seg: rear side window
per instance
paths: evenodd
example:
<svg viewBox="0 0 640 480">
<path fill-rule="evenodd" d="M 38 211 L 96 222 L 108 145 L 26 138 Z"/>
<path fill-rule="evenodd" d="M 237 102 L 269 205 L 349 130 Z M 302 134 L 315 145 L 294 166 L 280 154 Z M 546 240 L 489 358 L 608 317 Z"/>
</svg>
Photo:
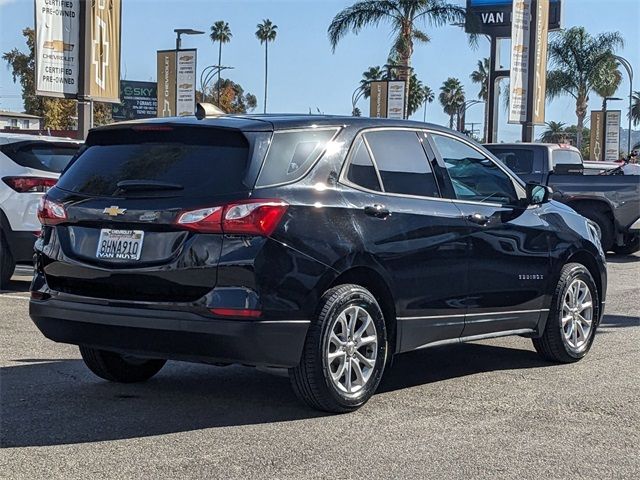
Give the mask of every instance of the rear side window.
<svg viewBox="0 0 640 480">
<path fill-rule="evenodd" d="M 519 175 L 530 174 L 534 171 L 534 151 L 527 149 L 514 149 L 504 150 L 500 149 L 492 152 L 499 160 L 513 172 Z"/>
<path fill-rule="evenodd" d="M 2 147 L 2 152 L 8 156 L 13 161 L 21 166 L 56 173 L 60 173 L 67 165 L 80 148 L 80 144 L 65 143 L 41 142 L 22 142 L 6 145 Z"/>
<path fill-rule="evenodd" d="M 379 180 L 370 155 L 364 140 L 360 136 L 353 147 L 353 151 L 347 171 L 347 179 L 352 183 L 374 191 L 381 191 Z"/>
<path fill-rule="evenodd" d="M 262 187 L 278 185 L 294 182 L 305 176 L 325 150 L 338 131 L 338 127 L 328 129 L 311 129 L 292 131 L 274 132 L 272 142 L 257 181 L 256 187 Z"/>
<path fill-rule="evenodd" d="M 244 180 L 249 161 L 249 144 L 240 132 L 210 130 L 205 133 L 191 137 L 187 131 L 183 136 L 180 131 L 160 132 L 121 133 L 104 131 L 91 143 L 91 135 L 88 147 L 74 162 L 62 176 L 57 186 L 65 190 L 93 196 L 111 196 L 119 193 L 118 182 L 131 181 L 164 183 L 180 187 L 172 191 L 172 195 L 203 197 L 226 194 L 248 190 Z"/>
<path fill-rule="evenodd" d="M 365 133 L 364 137 L 370 148 L 380 175 L 385 192 L 409 195 L 432 197 L 440 197 L 434 174 L 429 165 L 426 155 L 416 132 L 403 130 L 382 130 Z"/>
</svg>

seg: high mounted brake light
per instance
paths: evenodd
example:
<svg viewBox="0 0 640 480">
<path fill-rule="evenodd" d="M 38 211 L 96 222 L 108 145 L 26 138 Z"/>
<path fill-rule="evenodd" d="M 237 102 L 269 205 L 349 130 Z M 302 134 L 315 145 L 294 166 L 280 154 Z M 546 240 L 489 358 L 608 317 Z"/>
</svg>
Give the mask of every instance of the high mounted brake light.
<svg viewBox="0 0 640 480">
<path fill-rule="evenodd" d="M 175 223 L 177 226 L 202 233 L 217 233 L 267 236 L 271 235 L 283 217 L 288 207 L 286 203 L 280 200 L 271 200 L 257 199 L 253 200 L 228 204 L 224 206 L 212 207 L 182 212 L 178 217 Z"/>
</svg>

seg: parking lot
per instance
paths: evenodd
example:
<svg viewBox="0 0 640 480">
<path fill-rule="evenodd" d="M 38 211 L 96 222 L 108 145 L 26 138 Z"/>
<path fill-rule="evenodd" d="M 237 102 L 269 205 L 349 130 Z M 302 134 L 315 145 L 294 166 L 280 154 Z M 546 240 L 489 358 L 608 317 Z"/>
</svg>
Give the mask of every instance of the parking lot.
<svg viewBox="0 0 640 480">
<path fill-rule="evenodd" d="M 1 395 L 2 447 L 0 469 L 4 478 L 471 478 L 640 478 L 640 256 L 609 258 L 609 292 L 606 314 L 589 357 L 575 365 L 557 366 L 538 359 L 528 338 L 509 338 L 421 351 L 401 356 L 387 372 L 379 393 L 360 411 L 346 415 L 324 415 L 299 404 L 285 378 L 238 366 L 225 368 L 172 362 L 145 385 L 112 385 L 93 376 L 83 365 L 76 347 L 52 343 L 39 333 L 28 317 L 28 271 L 14 277 L 10 290 L 0 292 L 1 344 Z"/>
</svg>

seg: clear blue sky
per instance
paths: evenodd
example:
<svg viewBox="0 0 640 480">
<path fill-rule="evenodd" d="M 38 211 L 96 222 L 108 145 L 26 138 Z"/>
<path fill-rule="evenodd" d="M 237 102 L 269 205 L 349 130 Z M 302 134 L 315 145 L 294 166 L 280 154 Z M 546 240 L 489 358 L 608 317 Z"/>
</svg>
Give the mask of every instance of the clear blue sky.
<svg viewBox="0 0 640 480">
<path fill-rule="evenodd" d="M 214 21 L 223 19 L 229 22 L 233 35 L 231 43 L 223 47 L 223 63 L 236 67 L 228 76 L 262 100 L 263 90 L 263 49 L 255 36 L 256 24 L 266 17 L 279 26 L 277 41 L 270 47 L 269 110 L 275 112 L 308 112 L 309 108 L 333 114 L 350 114 L 351 95 L 365 69 L 370 66 L 384 64 L 390 47 L 390 28 L 383 23 L 379 28 L 367 28 L 358 35 L 347 35 L 333 55 L 325 32 L 333 16 L 340 10 L 353 2 L 334 0 L 293 0 L 285 1 L 249 0 L 123 0 L 122 51 L 122 76 L 132 80 L 156 80 L 156 50 L 173 48 L 175 43 L 174 28 L 193 28 L 207 31 Z M 448 76 L 458 77 L 463 82 L 468 98 L 474 98 L 479 88 L 468 79 L 478 60 L 489 54 L 488 42 L 481 38 L 478 50 L 471 50 L 461 29 L 453 26 L 439 29 L 427 29 L 433 40 L 429 44 L 417 46 L 413 59 L 413 65 L 420 79 L 436 91 Z M 620 31 L 627 45 L 619 53 L 629 59 L 636 71 L 635 89 L 640 91 L 640 0 L 564 0 L 564 27 L 584 26 L 593 34 L 608 31 Z M 0 51 L 5 52 L 15 47 L 26 48 L 20 32 L 25 26 L 33 26 L 33 0 L 0 0 Z M 19 85 L 13 83 L 4 64 L 0 70 L 0 109 L 22 110 Z M 217 63 L 217 50 L 206 35 L 183 37 L 183 48 L 194 47 L 198 49 L 198 68 Z M 547 120 L 575 123 L 575 105 L 570 97 L 553 101 L 547 108 Z M 444 125 L 449 121 L 436 100 L 428 109 L 427 119 Z M 500 140 L 513 140 L 519 136 L 519 127 L 502 124 L 500 128 Z M 471 108 L 467 115 L 467 122 L 482 122 L 482 104 Z M 626 75 L 617 96 L 628 96 L 628 80 Z M 592 95 L 591 108 L 598 108 L 601 101 Z M 610 107 L 624 108 L 627 102 L 613 102 Z M 364 112 L 368 112 L 368 105 L 363 101 L 360 106 Z M 422 110 L 414 117 L 422 119 Z M 451 0 L 462 5 L 464 0 Z"/>
</svg>

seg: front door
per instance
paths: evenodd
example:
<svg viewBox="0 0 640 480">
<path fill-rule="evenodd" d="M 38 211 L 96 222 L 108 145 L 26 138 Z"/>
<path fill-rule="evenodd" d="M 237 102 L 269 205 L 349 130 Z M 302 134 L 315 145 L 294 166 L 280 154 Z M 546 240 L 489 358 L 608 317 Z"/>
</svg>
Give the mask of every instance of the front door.
<svg viewBox="0 0 640 480">
<path fill-rule="evenodd" d="M 466 220 L 468 229 L 468 244 L 469 290 L 465 302 L 468 307 L 463 337 L 515 330 L 533 329 L 537 326 L 541 312 L 549 267 L 548 226 L 537 216 L 538 207 L 526 207 L 524 188 L 505 170 L 473 144 L 452 135 L 433 133 L 432 138 L 451 184 L 450 195 Z"/>
</svg>

